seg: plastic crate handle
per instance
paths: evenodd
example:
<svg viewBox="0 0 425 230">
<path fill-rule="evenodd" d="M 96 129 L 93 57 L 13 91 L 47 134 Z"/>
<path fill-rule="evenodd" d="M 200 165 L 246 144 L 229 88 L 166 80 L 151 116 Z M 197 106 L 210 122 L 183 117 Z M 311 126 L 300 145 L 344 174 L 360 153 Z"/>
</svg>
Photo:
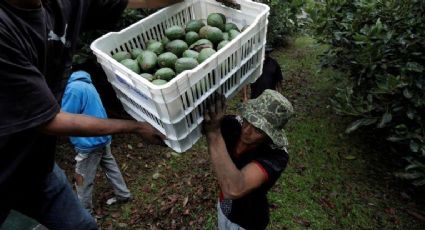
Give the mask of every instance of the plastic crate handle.
<svg viewBox="0 0 425 230">
<path fill-rule="evenodd" d="M 135 85 L 131 79 L 117 70 L 114 71 L 114 72 L 119 82 L 120 82 L 130 87 L 130 88 L 134 88 L 135 86 Z"/>
</svg>

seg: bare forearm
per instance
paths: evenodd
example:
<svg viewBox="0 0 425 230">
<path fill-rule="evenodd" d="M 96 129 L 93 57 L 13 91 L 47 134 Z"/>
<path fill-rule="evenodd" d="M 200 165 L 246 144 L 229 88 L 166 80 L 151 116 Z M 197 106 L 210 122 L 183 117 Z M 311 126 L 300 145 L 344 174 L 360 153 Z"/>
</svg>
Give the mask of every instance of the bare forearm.
<svg viewBox="0 0 425 230">
<path fill-rule="evenodd" d="M 217 177 L 218 182 L 223 193 L 226 198 L 234 198 L 238 196 L 242 192 L 244 185 L 244 180 L 242 172 L 235 166 L 231 159 L 229 155 L 223 138 L 220 133 L 209 133 L 207 135 L 208 147 L 214 171 Z"/>
<path fill-rule="evenodd" d="M 62 136 L 96 136 L 112 134 L 119 133 L 127 133 L 134 132 L 141 125 L 136 121 L 129 120 L 107 119 L 102 119 L 83 115 L 60 112 L 50 121 L 40 127 L 41 131 L 48 134 Z"/>
<path fill-rule="evenodd" d="M 163 7 L 179 2 L 183 1 L 181 0 L 129 0 L 128 3 L 127 7 L 130 8 L 134 9 L 141 8 L 150 9 L 154 9 Z"/>
</svg>

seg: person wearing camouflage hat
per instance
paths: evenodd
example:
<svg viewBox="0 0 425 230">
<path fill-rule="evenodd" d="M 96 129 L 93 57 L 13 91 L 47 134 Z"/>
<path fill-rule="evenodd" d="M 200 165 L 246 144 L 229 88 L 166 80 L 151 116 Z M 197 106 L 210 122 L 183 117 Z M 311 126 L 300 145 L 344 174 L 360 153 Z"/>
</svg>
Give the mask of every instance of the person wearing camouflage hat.
<svg viewBox="0 0 425 230">
<path fill-rule="evenodd" d="M 287 123 L 294 114 L 294 110 L 290 102 L 281 94 L 273 90 L 265 90 L 258 98 L 249 100 L 240 107 L 241 116 L 225 115 L 225 100 L 223 96 L 216 96 L 209 104 L 204 115 L 204 130 L 207 140 L 209 153 L 211 157 L 212 165 L 221 190 L 220 197 L 217 205 L 218 215 L 218 226 L 219 230 L 230 229 L 265 229 L 269 221 L 269 207 L 267 199 L 267 192 L 271 189 L 286 167 L 289 157 L 287 151 L 288 142 L 284 128 Z"/>
</svg>

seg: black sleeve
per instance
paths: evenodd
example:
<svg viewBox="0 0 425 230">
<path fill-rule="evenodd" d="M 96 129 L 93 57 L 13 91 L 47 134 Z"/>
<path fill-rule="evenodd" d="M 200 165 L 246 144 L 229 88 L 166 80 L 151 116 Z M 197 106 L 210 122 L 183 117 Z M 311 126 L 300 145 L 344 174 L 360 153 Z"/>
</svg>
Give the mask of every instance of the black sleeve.
<svg viewBox="0 0 425 230">
<path fill-rule="evenodd" d="M 89 5 L 83 25 L 85 26 L 85 29 L 108 29 L 112 27 L 118 20 L 121 16 L 123 12 L 126 8 L 129 0 L 89 0 Z"/>
<path fill-rule="evenodd" d="M 33 65 L 28 56 L 23 53 L 23 49 L 19 44 L 19 39 L 13 36 L 11 32 L 5 29 L 4 25 L 0 25 L 0 118 L 0 136 L 8 135 L 14 133 L 37 126 L 53 118 L 59 111 L 59 106 L 56 100 L 48 86 L 42 73 Z"/>
<path fill-rule="evenodd" d="M 257 158 L 256 158 L 254 162 L 258 163 L 265 171 L 267 174 L 267 180 L 266 184 L 268 187 L 272 187 L 277 180 L 285 169 L 287 165 L 289 158 L 288 154 L 283 150 L 275 149 L 270 149 L 267 154 L 263 154 Z"/>
<path fill-rule="evenodd" d="M 221 122 L 221 131 L 222 135 L 227 147 L 228 151 L 232 151 L 236 144 L 240 135 L 240 132 L 241 126 L 237 119 L 235 115 L 226 115 Z"/>
</svg>

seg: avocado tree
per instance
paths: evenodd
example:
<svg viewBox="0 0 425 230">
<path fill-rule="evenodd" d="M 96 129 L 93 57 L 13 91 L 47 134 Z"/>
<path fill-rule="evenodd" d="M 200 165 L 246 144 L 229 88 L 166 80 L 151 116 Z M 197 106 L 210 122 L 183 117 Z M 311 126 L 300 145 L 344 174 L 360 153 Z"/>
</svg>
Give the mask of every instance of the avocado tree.
<svg viewBox="0 0 425 230">
<path fill-rule="evenodd" d="M 425 2 L 421 0 L 391 0 L 385 1 L 363 0 L 330 0 L 326 1 L 317 1 L 315 5 L 309 12 L 314 21 L 314 26 L 318 36 L 322 42 L 330 45 L 323 61 L 324 66 L 331 66 L 348 73 L 347 77 L 337 78 L 340 87 L 332 101 L 335 109 L 338 113 L 353 117 L 353 122 L 345 132 L 350 133 L 358 129 L 365 128 L 374 130 L 377 135 L 390 142 L 405 161 L 406 165 L 405 171 L 396 175 L 412 180 L 413 184 L 420 186 L 425 186 L 425 54 Z"/>
</svg>

